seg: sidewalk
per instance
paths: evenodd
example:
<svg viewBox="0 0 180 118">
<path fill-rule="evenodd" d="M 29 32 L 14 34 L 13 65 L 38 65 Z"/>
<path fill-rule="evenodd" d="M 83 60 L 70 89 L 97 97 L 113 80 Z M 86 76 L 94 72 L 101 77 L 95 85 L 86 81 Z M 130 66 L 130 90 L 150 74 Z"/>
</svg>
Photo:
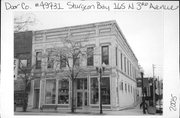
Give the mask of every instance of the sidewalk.
<svg viewBox="0 0 180 118">
<path fill-rule="evenodd" d="M 28 108 L 27 112 L 23 112 L 21 111 L 23 110 L 18 108 L 16 112 L 13 114 L 18 115 L 64 115 L 62 116 L 67 115 L 150 115 L 148 114 L 143 114 L 143 110 L 141 109 L 140 108 L 138 104 L 136 107 L 132 108 L 130 108 L 118 111 L 113 111 L 107 110 L 109 111 L 105 110 L 104 109 L 103 114 L 99 114 L 99 110 L 84 110 L 76 109 L 75 113 L 71 113 L 70 110 L 58 110 L 56 111 L 52 109 L 48 110 L 49 109 L 41 111 L 40 109 L 31 109 L 29 110 Z"/>
</svg>

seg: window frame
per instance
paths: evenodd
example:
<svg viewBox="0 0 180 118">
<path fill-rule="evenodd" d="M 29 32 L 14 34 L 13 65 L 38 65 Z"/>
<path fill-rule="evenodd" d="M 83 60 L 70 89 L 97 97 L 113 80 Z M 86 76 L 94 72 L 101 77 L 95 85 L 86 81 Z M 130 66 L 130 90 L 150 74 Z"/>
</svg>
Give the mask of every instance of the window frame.
<svg viewBox="0 0 180 118">
<path fill-rule="evenodd" d="M 116 60 L 116 66 L 118 66 L 118 48 L 116 46 L 115 50 Z"/>
<path fill-rule="evenodd" d="M 90 77 L 89 86 L 89 91 L 90 89 L 89 96 L 89 103 L 91 106 L 95 106 L 99 105 L 99 101 L 100 103 L 99 98 L 100 97 L 99 94 L 100 96 L 99 89 L 100 91 L 99 80 L 98 79 L 100 79 L 96 76 L 92 76 Z M 92 92 L 91 87 L 91 79 L 93 78 L 97 78 L 98 85 L 98 102 L 95 104 L 91 102 L 91 90 Z"/>
<path fill-rule="evenodd" d="M 120 90 L 123 91 L 123 86 L 124 88 L 123 82 L 122 80 L 120 83 Z"/>
<path fill-rule="evenodd" d="M 127 74 L 129 77 L 129 60 L 127 58 Z"/>
<path fill-rule="evenodd" d="M 127 83 L 125 81 L 125 91 L 127 94 Z"/>
<path fill-rule="evenodd" d="M 57 104 L 60 105 L 69 105 L 71 101 L 70 100 L 70 82 L 68 78 L 64 79 L 57 80 L 57 94 L 58 92 L 57 99 Z M 69 84 L 68 89 L 68 103 L 66 104 L 60 104 L 58 103 L 59 97 L 58 99 L 59 95 L 59 82 L 64 80 L 67 80 L 68 82 L 68 86 Z"/>
<path fill-rule="evenodd" d="M 45 92 L 44 96 L 45 98 L 45 104 L 47 105 L 56 105 L 57 101 L 57 80 L 55 79 L 49 79 L 51 78 L 45 80 L 45 90 L 44 88 Z M 46 101 L 46 97 L 47 89 L 47 81 L 51 81 L 54 80 L 55 82 L 55 103 L 52 103 L 48 104 Z"/>
<path fill-rule="evenodd" d="M 53 58 L 52 59 L 53 53 L 53 51 L 48 50 L 47 53 L 48 53 L 47 62 L 47 69 L 53 69 L 54 68 L 54 64 L 55 62 Z"/>
<path fill-rule="evenodd" d="M 124 71 L 126 74 L 126 57 L 124 55 Z"/>
<path fill-rule="evenodd" d="M 103 78 L 108 78 L 109 80 L 109 104 L 103 104 L 102 102 L 103 107 L 105 105 L 109 106 L 107 105 L 111 105 L 111 86 L 110 82 L 111 84 L 110 80 L 111 81 L 109 76 L 104 76 L 100 79 L 102 79 L 101 82 L 102 82 Z M 100 91 L 102 92 L 102 90 Z M 100 88 L 99 87 L 99 89 L 100 89 Z M 102 88 L 101 87 L 101 89 L 102 89 Z M 104 94 L 102 94 L 102 95 L 103 95 Z"/>
<path fill-rule="evenodd" d="M 121 71 L 123 71 L 123 53 L 121 51 Z"/>
<path fill-rule="evenodd" d="M 36 59 L 35 63 L 36 67 L 34 68 L 39 69 L 43 68 L 41 67 L 42 61 L 42 58 L 40 56 L 41 59 L 38 59 L 38 53 L 40 53 L 42 57 L 42 51 L 36 51 L 36 58 L 34 59 Z"/>
<path fill-rule="evenodd" d="M 103 61 L 106 65 L 109 65 L 109 45 L 103 45 L 101 46 L 101 64 L 103 64 Z M 107 55 L 103 55 L 104 53 L 103 53 L 103 48 L 107 47 Z M 104 58 L 107 58 L 107 61 Z M 107 62 L 107 63 L 106 63 Z"/>
<path fill-rule="evenodd" d="M 91 47 L 87 47 L 87 66 L 94 66 L 94 47 L 92 45 Z M 90 51 L 92 47 L 92 54 L 91 53 L 89 58 L 88 55 L 89 57 L 88 49 L 90 49 Z M 89 61 L 92 60 L 92 61 L 89 65 Z M 92 58 L 92 59 L 91 60 L 91 58 Z"/>
<path fill-rule="evenodd" d="M 66 62 L 66 56 L 62 55 L 64 56 L 60 55 L 60 69 L 65 68 L 66 68 L 67 63 Z"/>
</svg>

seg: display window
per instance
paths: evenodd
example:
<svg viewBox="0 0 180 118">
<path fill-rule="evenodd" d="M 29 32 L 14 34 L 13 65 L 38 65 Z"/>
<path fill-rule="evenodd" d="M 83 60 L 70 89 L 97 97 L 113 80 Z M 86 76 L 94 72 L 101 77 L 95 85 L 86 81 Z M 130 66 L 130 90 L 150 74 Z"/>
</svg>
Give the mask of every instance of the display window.
<svg viewBox="0 0 180 118">
<path fill-rule="evenodd" d="M 59 80 L 58 83 L 58 104 L 68 104 L 69 102 L 69 82 L 66 78 L 66 80 Z"/>
<path fill-rule="evenodd" d="M 56 99 L 55 101 L 56 95 L 56 80 L 54 79 L 52 80 L 46 80 L 46 88 L 45 101 L 46 104 L 55 104 Z"/>
<path fill-rule="evenodd" d="M 102 82 L 101 86 L 102 98 L 102 104 L 110 104 L 110 82 L 109 77 L 103 77 L 101 81 Z"/>
<path fill-rule="evenodd" d="M 99 93 L 98 80 L 97 78 L 91 78 L 90 81 L 90 85 L 91 93 L 90 97 L 91 95 L 90 102 L 92 104 L 98 104 L 99 102 Z"/>
</svg>

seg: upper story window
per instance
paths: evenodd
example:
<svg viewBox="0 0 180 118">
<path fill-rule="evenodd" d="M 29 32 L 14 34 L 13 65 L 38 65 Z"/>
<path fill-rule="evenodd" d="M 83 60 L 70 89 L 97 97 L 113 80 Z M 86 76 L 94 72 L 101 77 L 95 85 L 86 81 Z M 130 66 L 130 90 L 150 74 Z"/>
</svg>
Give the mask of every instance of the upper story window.
<svg viewBox="0 0 180 118">
<path fill-rule="evenodd" d="M 20 68 L 24 67 L 27 68 L 25 67 L 30 67 L 31 65 L 31 59 L 30 61 L 31 57 L 30 54 L 20 54 L 18 55 L 19 61 L 19 66 Z"/>
<path fill-rule="evenodd" d="M 127 84 L 125 82 L 125 90 L 127 93 Z"/>
<path fill-rule="evenodd" d="M 41 69 L 41 62 L 42 52 L 36 52 L 36 69 Z"/>
<path fill-rule="evenodd" d="M 80 57 L 76 57 L 74 60 L 74 66 L 80 66 Z"/>
<path fill-rule="evenodd" d="M 124 71 L 126 74 L 126 57 L 124 57 Z"/>
<path fill-rule="evenodd" d="M 87 66 L 93 66 L 94 60 L 93 51 L 94 53 L 94 48 L 92 47 L 88 47 L 87 50 Z"/>
<path fill-rule="evenodd" d="M 47 68 L 53 68 L 54 64 L 53 52 L 48 52 L 48 61 Z"/>
<path fill-rule="evenodd" d="M 60 57 L 60 68 L 66 67 L 66 57 L 62 55 Z"/>
<path fill-rule="evenodd" d="M 130 62 L 130 75 L 132 78 L 132 67 Z"/>
<path fill-rule="evenodd" d="M 127 58 L 127 72 L 129 76 L 129 62 Z"/>
<path fill-rule="evenodd" d="M 76 49 L 78 50 L 75 50 L 73 57 L 73 62 L 74 66 L 80 66 L 80 55 L 79 51 L 81 50 Z"/>
<path fill-rule="evenodd" d="M 121 52 L 121 70 L 123 70 L 123 56 Z"/>
<path fill-rule="evenodd" d="M 116 54 L 116 67 L 118 64 L 118 51 L 117 46 L 115 50 Z"/>
<path fill-rule="evenodd" d="M 20 59 L 19 62 L 19 66 L 20 68 L 25 67 L 29 67 L 31 65 L 29 64 L 30 62 L 29 63 L 30 59 Z"/>
<path fill-rule="evenodd" d="M 102 46 L 102 63 L 106 63 L 104 64 L 109 65 L 109 46 Z"/>
</svg>

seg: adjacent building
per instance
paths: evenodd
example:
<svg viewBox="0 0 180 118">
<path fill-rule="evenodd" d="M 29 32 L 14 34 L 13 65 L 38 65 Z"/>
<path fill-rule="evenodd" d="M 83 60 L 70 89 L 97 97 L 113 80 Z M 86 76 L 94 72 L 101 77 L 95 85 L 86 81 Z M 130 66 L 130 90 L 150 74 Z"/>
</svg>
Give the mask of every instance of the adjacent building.
<svg viewBox="0 0 180 118">
<path fill-rule="evenodd" d="M 26 32 L 22 32 L 14 33 L 14 102 L 15 102 L 17 106 L 22 106 L 22 101 L 23 93 L 25 86 L 25 85 L 22 78 L 24 75 L 25 73 L 19 68 L 25 67 L 26 69 L 26 74 L 30 74 L 31 73 L 31 69 L 28 70 L 28 68 L 31 68 L 31 64 L 32 46 L 32 35 L 33 35 L 32 31 L 24 31 Z"/>
<path fill-rule="evenodd" d="M 22 32 L 14 33 L 14 58 L 18 60 L 19 64 L 18 62 L 19 66 L 31 67 L 31 63 L 32 49 L 32 35 L 33 35 L 32 31 L 24 31 L 26 32 Z M 21 74 L 21 72 L 18 73 Z"/>
<path fill-rule="evenodd" d="M 31 90 L 29 96 L 28 106 L 31 108 L 39 108 L 44 105 L 48 106 L 52 106 L 54 105 L 58 106 L 58 109 L 71 109 L 71 94 L 73 88 L 75 90 L 75 104 L 76 108 L 83 109 L 99 109 L 99 105 L 100 101 L 99 96 L 100 96 L 99 89 L 99 74 L 96 70 L 96 67 L 98 67 L 105 63 L 107 69 L 102 73 L 102 98 L 103 110 L 117 110 L 125 108 L 136 105 L 137 101 L 137 86 L 136 79 L 139 75 L 138 60 L 126 40 L 116 21 L 109 21 L 105 22 L 101 22 L 89 24 L 74 26 L 60 28 L 41 30 L 33 32 L 32 49 L 32 65 L 36 66 L 33 72 L 34 79 L 31 85 Z M 48 58 L 42 59 L 40 55 L 48 53 L 48 49 L 55 47 L 53 46 L 59 47 L 63 46 L 62 40 L 66 38 L 73 40 L 86 39 L 86 40 L 82 45 L 86 47 L 86 50 L 93 50 L 94 54 L 87 58 L 81 58 L 80 56 L 79 66 L 83 66 L 86 71 L 83 73 L 78 74 L 78 79 L 76 79 L 75 85 L 72 89 L 70 84 L 72 84 L 68 78 L 63 76 L 62 72 L 56 73 L 53 70 L 53 66 L 49 66 L 47 62 Z M 64 65 L 64 69 L 66 69 L 68 65 Z"/>
</svg>

